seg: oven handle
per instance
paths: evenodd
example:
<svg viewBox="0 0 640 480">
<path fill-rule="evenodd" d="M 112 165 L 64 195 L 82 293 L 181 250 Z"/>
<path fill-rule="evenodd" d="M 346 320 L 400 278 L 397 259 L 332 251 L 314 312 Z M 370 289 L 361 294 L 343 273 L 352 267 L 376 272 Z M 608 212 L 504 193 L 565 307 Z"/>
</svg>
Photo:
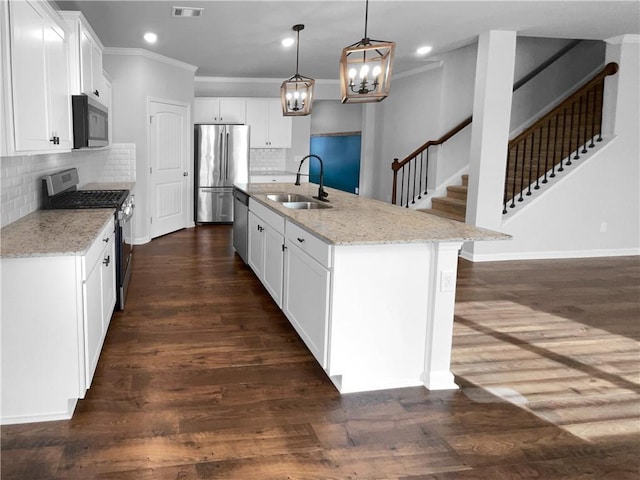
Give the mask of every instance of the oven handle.
<svg viewBox="0 0 640 480">
<path fill-rule="evenodd" d="M 125 223 L 129 221 L 133 216 L 135 208 L 135 203 L 132 202 L 127 205 L 121 210 L 119 212 L 119 220 L 121 223 Z"/>
</svg>

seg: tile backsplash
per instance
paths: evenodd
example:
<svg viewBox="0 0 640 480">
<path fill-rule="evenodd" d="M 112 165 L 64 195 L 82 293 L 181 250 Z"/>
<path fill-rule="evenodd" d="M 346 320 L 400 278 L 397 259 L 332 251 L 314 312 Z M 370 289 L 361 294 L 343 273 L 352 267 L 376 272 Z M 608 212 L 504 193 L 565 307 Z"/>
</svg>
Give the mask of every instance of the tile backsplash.
<svg viewBox="0 0 640 480">
<path fill-rule="evenodd" d="M 258 173 L 274 171 L 281 171 L 285 170 L 287 149 L 260 149 L 252 148 L 250 151 L 250 173 Z"/>
<path fill-rule="evenodd" d="M 74 151 L 69 153 L 10 157 L 1 157 L 0 162 L 0 226 L 5 226 L 38 209 L 41 204 L 41 176 L 66 168 L 77 167 L 79 172 L 80 185 L 95 182 L 135 181 L 135 144 L 112 144 L 111 149 Z"/>
</svg>

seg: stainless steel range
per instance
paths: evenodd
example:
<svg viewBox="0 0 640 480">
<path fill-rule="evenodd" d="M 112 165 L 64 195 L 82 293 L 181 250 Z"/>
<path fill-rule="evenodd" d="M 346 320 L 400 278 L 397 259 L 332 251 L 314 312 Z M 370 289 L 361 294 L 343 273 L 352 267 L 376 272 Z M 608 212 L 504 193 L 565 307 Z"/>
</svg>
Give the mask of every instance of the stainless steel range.
<svg viewBox="0 0 640 480">
<path fill-rule="evenodd" d="M 111 208 L 115 209 L 116 231 L 116 285 L 118 293 L 117 308 L 123 311 L 131 273 L 131 265 L 133 253 L 132 236 L 132 219 L 135 207 L 134 197 L 129 190 L 78 190 L 79 176 L 76 167 L 44 176 L 42 180 L 42 187 L 43 209 L 50 209 Z"/>
</svg>

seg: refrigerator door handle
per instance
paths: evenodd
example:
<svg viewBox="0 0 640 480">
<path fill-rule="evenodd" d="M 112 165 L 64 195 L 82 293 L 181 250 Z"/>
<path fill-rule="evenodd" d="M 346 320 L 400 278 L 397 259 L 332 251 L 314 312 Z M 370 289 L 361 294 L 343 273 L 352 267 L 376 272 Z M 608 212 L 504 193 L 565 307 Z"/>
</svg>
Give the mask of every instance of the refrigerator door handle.
<svg viewBox="0 0 640 480">
<path fill-rule="evenodd" d="M 229 179 L 229 134 L 228 130 L 226 134 L 225 149 L 224 155 L 225 163 L 225 180 Z"/>
<path fill-rule="evenodd" d="M 220 140 L 219 145 L 219 158 L 223 159 L 225 157 L 222 157 L 224 147 L 223 144 L 224 138 L 224 134 L 222 130 L 220 130 L 219 137 Z M 218 180 L 217 185 L 220 185 L 221 183 L 223 172 L 222 173 L 223 166 L 221 162 L 218 172 Z"/>
</svg>

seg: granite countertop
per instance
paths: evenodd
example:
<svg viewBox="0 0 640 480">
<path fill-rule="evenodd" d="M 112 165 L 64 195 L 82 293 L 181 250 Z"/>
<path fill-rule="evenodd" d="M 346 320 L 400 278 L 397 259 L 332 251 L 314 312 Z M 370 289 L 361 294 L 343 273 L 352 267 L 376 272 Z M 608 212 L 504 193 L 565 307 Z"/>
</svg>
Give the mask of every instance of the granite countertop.
<svg viewBox="0 0 640 480">
<path fill-rule="evenodd" d="M 268 193 L 296 193 L 309 196 L 317 195 L 318 185 L 305 183 L 298 186 L 287 184 L 257 183 L 236 184 L 236 187 L 248 193 L 251 197 L 312 233 L 335 245 L 442 242 L 449 241 L 505 240 L 512 237 L 505 234 L 468 225 L 464 223 L 409 209 L 329 188 L 325 188 L 332 209 L 298 210 L 286 208 L 279 203 L 265 198 Z"/>
<path fill-rule="evenodd" d="M 96 209 L 38 210 L 6 226 L 0 230 L 0 257 L 5 258 L 83 255 L 114 214 L 114 209 L 102 208 Z"/>
</svg>

